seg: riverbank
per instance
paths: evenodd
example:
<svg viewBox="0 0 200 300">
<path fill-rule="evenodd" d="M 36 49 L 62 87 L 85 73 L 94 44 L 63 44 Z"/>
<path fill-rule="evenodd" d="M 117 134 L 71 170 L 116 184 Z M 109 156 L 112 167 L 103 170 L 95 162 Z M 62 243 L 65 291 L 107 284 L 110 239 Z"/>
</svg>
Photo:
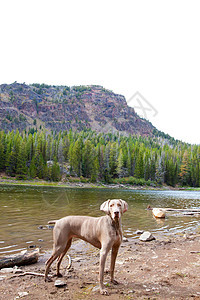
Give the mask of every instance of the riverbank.
<svg viewBox="0 0 200 300">
<path fill-rule="evenodd" d="M 61 289 L 54 286 L 55 277 L 51 283 L 45 283 L 43 278 L 31 275 L 21 276 L 11 274 L 7 274 L 1 281 L 0 290 L 0 299 L 17 299 L 21 293 L 25 292 L 27 294 L 22 299 L 74 299 L 133 299 L 200 299 L 200 284 L 199 280 L 200 252 L 200 236 L 198 232 L 194 232 L 184 236 L 160 237 L 153 241 L 145 243 L 134 239 L 122 243 L 117 259 L 115 276 L 120 284 L 115 286 L 109 282 L 109 274 L 106 272 L 104 281 L 110 294 L 110 297 L 100 296 L 98 288 L 99 254 L 99 250 L 80 240 L 74 242 L 69 252 L 72 258 L 72 268 L 69 272 L 64 270 L 68 263 L 67 258 L 64 258 L 62 272 L 66 275 L 62 278 L 66 281 L 67 285 Z M 41 256 L 37 264 L 20 268 L 24 271 L 28 271 L 44 273 L 46 260 L 50 255 L 50 251 Z M 110 256 L 106 264 L 106 270 L 109 268 Z M 52 268 L 51 274 L 55 274 L 55 263 Z"/>
<path fill-rule="evenodd" d="M 173 187 L 165 185 L 159 186 L 140 185 L 122 184 L 107 184 L 100 182 L 90 183 L 92 182 L 86 182 L 86 183 L 76 180 L 73 182 L 60 181 L 58 182 L 51 182 L 38 179 L 30 180 L 16 180 L 16 179 L 12 177 L 8 177 L 0 176 L 0 185 L 9 185 L 30 186 L 49 187 L 70 188 L 97 188 L 120 189 L 141 190 L 183 190 L 200 191 L 200 188 L 186 187 Z"/>
</svg>

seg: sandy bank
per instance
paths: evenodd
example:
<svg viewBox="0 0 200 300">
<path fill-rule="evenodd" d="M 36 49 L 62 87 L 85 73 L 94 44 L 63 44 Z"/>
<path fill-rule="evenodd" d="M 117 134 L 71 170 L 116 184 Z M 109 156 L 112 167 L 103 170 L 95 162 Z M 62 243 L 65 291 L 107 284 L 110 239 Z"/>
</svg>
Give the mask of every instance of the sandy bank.
<svg viewBox="0 0 200 300">
<path fill-rule="evenodd" d="M 110 294 L 109 297 L 99 295 L 98 286 L 99 250 L 80 240 L 75 242 L 69 252 L 73 261 L 72 269 L 68 273 L 65 269 L 68 263 L 67 258 L 64 258 L 62 272 L 67 283 L 67 286 L 63 288 L 55 288 L 54 282 L 48 283 L 44 283 L 44 279 L 39 277 L 29 275 L 22 277 L 13 277 L 13 274 L 7 274 L 5 278 L 1 280 L 0 291 L 0 299 L 14 299 L 19 296 L 18 292 L 28 292 L 22 299 L 110 299 L 200 299 L 200 283 L 199 279 L 200 259 L 200 236 L 196 232 L 187 236 L 181 237 L 162 237 L 150 242 L 142 242 L 132 239 L 127 242 L 122 243 L 117 259 L 116 266 L 116 278 L 120 284 L 116 286 L 110 284 L 108 271 L 105 275 L 105 283 Z M 44 272 L 45 266 L 44 262 L 50 256 L 50 252 L 41 256 L 38 263 L 30 266 L 22 267 L 23 271 Z M 109 268 L 110 255 L 105 268 Z M 52 274 L 55 274 L 55 263 L 52 268 Z"/>
</svg>

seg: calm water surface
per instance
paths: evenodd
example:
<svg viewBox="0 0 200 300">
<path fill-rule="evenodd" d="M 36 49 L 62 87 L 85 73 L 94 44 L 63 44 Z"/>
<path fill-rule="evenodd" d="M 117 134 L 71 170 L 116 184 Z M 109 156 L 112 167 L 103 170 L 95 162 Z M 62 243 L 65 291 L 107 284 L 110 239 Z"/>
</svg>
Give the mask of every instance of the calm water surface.
<svg viewBox="0 0 200 300">
<path fill-rule="evenodd" d="M 192 191 L 146 191 L 133 190 L 93 189 L 38 187 L 4 186 L 0 186 L 0 255 L 14 253 L 31 246 L 35 245 L 43 250 L 52 249 L 52 230 L 46 229 L 39 229 L 38 227 L 46 225 L 49 220 L 58 219 L 67 215 L 79 215 L 102 216 L 104 213 L 99 211 L 100 204 L 108 199 L 117 198 L 121 198 L 128 202 L 129 206 L 129 210 L 123 215 L 123 229 L 124 235 L 130 238 L 136 238 L 135 231 L 138 229 L 149 230 L 156 234 L 160 232 L 165 234 L 181 232 L 187 229 L 192 229 L 199 226 L 200 217 L 186 216 L 171 212 L 165 220 L 157 220 L 152 217 L 152 212 L 146 210 L 147 205 L 154 207 L 194 208 L 200 208 L 200 192 Z"/>
</svg>

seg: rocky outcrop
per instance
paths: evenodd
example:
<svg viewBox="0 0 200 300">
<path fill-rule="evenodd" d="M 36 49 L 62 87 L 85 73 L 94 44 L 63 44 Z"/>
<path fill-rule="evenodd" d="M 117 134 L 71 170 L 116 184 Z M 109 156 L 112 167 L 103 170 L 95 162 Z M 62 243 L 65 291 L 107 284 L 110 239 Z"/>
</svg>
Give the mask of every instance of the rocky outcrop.
<svg viewBox="0 0 200 300">
<path fill-rule="evenodd" d="M 72 87 L 62 86 L 52 86 L 35 84 L 30 85 L 15 83 L 8 85 L 6 84 L 0 85 L 0 125 L 2 129 L 7 130 L 17 129 L 22 130 L 35 126 L 45 127 L 52 130 L 68 130 L 69 128 L 81 130 L 87 128 L 91 128 L 100 132 L 114 132 L 119 131 L 125 134 L 151 135 L 154 128 L 151 123 L 139 117 L 132 108 L 127 105 L 125 97 L 114 93 L 99 86 L 76 86 Z"/>
</svg>

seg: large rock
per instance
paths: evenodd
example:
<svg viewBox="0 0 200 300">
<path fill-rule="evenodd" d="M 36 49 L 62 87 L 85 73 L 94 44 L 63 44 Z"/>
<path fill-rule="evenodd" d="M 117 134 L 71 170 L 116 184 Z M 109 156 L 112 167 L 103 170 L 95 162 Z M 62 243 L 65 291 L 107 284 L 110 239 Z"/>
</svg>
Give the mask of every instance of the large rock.
<svg viewBox="0 0 200 300">
<path fill-rule="evenodd" d="M 145 242 L 155 240 L 155 237 L 148 231 L 146 231 L 142 234 L 141 235 L 139 238 L 140 240 Z"/>
<path fill-rule="evenodd" d="M 165 218 L 165 211 L 160 208 L 153 208 L 152 212 L 154 216 L 154 217 L 159 218 Z"/>
</svg>

